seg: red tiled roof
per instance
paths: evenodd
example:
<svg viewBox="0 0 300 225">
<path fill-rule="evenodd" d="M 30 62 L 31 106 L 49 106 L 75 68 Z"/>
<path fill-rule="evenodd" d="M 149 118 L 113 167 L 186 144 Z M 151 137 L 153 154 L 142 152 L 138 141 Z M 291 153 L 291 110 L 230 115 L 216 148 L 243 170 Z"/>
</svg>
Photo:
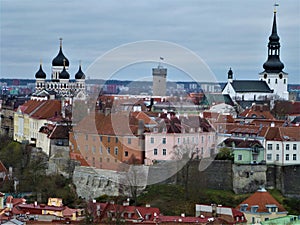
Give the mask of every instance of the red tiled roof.
<svg viewBox="0 0 300 225">
<path fill-rule="evenodd" d="M 300 141 L 300 127 L 294 126 L 296 127 L 269 127 L 265 135 L 265 139 L 267 140 L 282 141 Z"/>
<path fill-rule="evenodd" d="M 65 205 L 65 209 L 63 211 L 63 216 L 66 217 L 72 217 L 73 213 L 76 213 L 77 211 L 77 209 L 73 209 L 66 206 Z"/>
<path fill-rule="evenodd" d="M 286 210 L 278 201 L 274 199 L 270 193 L 264 190 L 259 190 L 253 194 L 241 203 L 239 205 L 237 209 L 238 209 L 244 204 L 248 204 L 248 206 L 246 211 L 250 211 L 251 210 L 251 206 L 258 206 L 257 212 L 260 213 L 264 213 L 269 212 L 266 206 L 269 205 L 276 205 L 278 208 L 278 212 L 286 212 Z"/>
<path fill-rule="evenodd" d="M 31 115 L 31 117 L 39 119 L 47 119 L 52 118 L 56 116 L 59 116 L 61 112 L 61 101 L 59 100 L 46 100 L 43 105 L 42 105 L 34 111 Z"/>
<path fill-rule="evenodd" d="M 59 207 L 55 206 L 50 206 L 43 204 L 33 205 L 35 204 L 20 204 L 22 205 L 17 206 L 21 209 L 25 211 L 26 210 L 33 210 L 31 209 L 38 210 L 42 210 L 57 211 L 61 211 L 65 208 L 63 206 Z"/>
<path fill-rule="evenodd" d="M 270 119 L 274 120 L 275 119 L 273 115 L 271 113 L 269 109 L 269 106 L 261 105 L 253 105 L 252 107 L 243 111 L 240 115 L 241 117 L 252 118 L 259 118 Z"/>
</svg>

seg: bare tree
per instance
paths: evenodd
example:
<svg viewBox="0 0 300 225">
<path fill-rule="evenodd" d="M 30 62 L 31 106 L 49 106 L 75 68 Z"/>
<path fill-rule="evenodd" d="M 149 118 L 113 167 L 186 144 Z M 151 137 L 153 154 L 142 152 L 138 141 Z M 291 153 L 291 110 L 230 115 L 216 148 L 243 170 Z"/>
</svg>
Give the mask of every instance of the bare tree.
<svg viewBox="0 0 300 225">
<path fill-rule="evenodd" d="M 192 160 L 196 158 L 198 156 L 198 152 L 195 144 L 185 144 L 183 145 L 177 146 L 177 145 L 173 147 L 173 152 L 172 150 L 173 158 L 174 160 L 178 160 L 177 161 L 182 168 L 183 176 L 183 181 L 185 192 L 185 199 L 188 200 L 189 198 L 189 190 L 188 186 L 189 182 L 189 168 Z"/>
</svg>

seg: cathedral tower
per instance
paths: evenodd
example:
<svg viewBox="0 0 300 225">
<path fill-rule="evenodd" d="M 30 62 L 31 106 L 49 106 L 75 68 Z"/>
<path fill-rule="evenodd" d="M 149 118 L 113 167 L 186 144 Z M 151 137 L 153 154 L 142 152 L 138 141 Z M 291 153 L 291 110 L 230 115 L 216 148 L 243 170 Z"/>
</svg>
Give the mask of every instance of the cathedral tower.
<svg viewBox="0 0 300 225">
<path fill-rule="evenodd" d="M 280 39 L 277 33 L 276 13 L 276 7 L 274 11 L 272 31 L 270 37 L 269 36 L 268 51 L 268 56 L 267 60 L 263 65 L 264 71 L 259 74 L 259 78 L 260 80 L 264 80 L 273 91 L 276 96 L 276 98 L 281 99 L 288 100 L 289 95 L 287 90 L 288 78 L 288 74 L 283 71 L 284 65 L 281 61 L 280 58 L 280 43 L 279 41 Z"/>
</svg>

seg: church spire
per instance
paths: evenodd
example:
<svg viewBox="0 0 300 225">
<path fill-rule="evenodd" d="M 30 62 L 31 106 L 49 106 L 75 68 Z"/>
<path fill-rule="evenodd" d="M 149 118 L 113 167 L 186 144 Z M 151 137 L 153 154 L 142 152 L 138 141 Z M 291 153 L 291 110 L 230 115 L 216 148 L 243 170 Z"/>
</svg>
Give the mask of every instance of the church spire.
<svg viewBox="0 0 300 225">
<path fill-rule="evenodd" d="M 263 64 L 263 68 L 265 69 L 265 72 L 272 73 L 278 73 L 283 71 L 284 65 L 280 60 L 280 43 L 279 41 L 280 39 L 277 33 L 276 13 L 276 7 L 274 10 L 273 24 L 272 28 L 272 32 L 269 38 L 268 49 L 268 57 L 267 61 Z"/>
</svg>

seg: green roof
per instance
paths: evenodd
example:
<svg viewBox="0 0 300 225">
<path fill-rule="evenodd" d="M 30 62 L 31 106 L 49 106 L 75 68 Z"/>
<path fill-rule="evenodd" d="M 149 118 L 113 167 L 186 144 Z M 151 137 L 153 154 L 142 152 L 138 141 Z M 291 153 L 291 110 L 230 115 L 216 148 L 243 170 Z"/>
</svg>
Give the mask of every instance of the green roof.
<svg viewBox="0 0 300 225">
<path fill-rule="evenodd" d="M 300 214 L 299 216 L 293 215 L 289 215 L 281 217 L 273 219 L 272 219 L 265 221 L 261 222 L 262 225 L 271 225 L 275 224 L 286 225 L 300 225 Z"/>
</svg>

